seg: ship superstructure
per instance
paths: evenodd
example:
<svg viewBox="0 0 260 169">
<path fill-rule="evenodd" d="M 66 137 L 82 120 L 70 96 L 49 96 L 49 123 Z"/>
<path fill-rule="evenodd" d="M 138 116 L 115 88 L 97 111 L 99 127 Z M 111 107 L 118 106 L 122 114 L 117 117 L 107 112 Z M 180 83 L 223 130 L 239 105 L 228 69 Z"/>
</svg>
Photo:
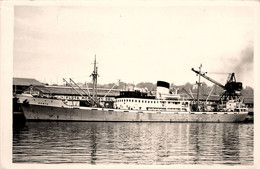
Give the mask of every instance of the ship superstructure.
<svg viewBox="0 0 260 169">
<path fill-rule="evenodd" d="M 156 96 L 148 96 L 148 94 L 137 90 L 133 91 L 124 91 L 120 92 L 120 94 L 116 99 L 114 105 L 115 109 L 137 110 L 161 111 L 172 112 L 186 112 L 190 111 L 190 101 L 186 100 L 185 100 L 179 96 L 181 95 L 175 94 L 170 94 L 169 91 L 169 83 L 162 81 L 158 81 L 157 84 Z"/>
</svg>

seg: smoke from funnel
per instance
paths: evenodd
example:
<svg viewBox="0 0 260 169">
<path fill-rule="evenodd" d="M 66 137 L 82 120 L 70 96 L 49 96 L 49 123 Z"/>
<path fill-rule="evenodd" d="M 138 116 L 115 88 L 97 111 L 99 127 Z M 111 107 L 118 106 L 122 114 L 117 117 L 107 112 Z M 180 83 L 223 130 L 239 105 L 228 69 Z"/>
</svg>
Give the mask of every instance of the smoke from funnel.
<svg viewBox="0 0 260 169">
<path fill-rule="evenodd" d="M 241 51 L 241 55 L 239 57 L 239 62 L 235 65 L 234 69 L 233 69 L 236 75 L 237 79 L 237 81 L 242 81 L 240 82 L 247 84 L 245 85 L 250 85 L 252 88 L 253 82 L 253 67 L 254 55 L 253 46 L 251 45 L 244 49 L 245 50 Z"/>
</svg>

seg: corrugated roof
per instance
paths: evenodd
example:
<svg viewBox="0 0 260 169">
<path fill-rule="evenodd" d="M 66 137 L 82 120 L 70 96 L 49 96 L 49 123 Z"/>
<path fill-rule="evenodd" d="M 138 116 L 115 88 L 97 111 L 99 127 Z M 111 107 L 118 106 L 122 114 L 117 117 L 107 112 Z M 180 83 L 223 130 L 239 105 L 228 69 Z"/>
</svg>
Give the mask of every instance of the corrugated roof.
<svg viewBox="0 0 260 169">
<path fill-rule="evenodd" d="M 207 99 L 210 101 L 216 101 L 220 100 L 221 96 L 217 95 L 212 95 Z M 254 102 L 254 98 L 245 97 L 244 99 L 244 103 L 247 104 L 253 104 Z M 199 99 L 202 100 L 206 100 L 208 96 L 206 95 L 199 95 Z M 193 94 L 193 96 L 195 99 L 196 101 L 197 99 L 197 95 L 195 94 Z M 188 95 L 187 97 L 190 99 L 190 98 Z"/>
<path fill-rule="evenodd" d="M 202 100 L 206 100 L 207 98 L 208 97 L 208 101 L 219 101 L 220 97 L 221 96 L 209 96 L 210 97 L 207 96 L 202 95 L 202 97 L 200 94 L 199 99 Z M 193 97 L 196 99 L 194 100 L 197 100 L 197 96 Z"/>
<path fill-rule="evenodd" d="M 83 89 L 85 92 L 84 94 L 84 92 L 79 89 L 77 89 L 78 92 L 77 92 L 72 88 L 71 87 L 57 86 L 35 86 L 34 89 L 38 90 L 45 94 L 60 95 L 80 95 L 77 93 L 79 92 L 80 93 L 83 95 L 87 95 L 85 93 L 89 93 L 88 92 L 87 89 Z M 107 94 L 110 89 L 104 89 L 98 88 L 97 90 L 97 94 L 103 96 Z M 112 89 L 108 95 L 109 96 L 115 96 L 119 95 L 120 90 L 114 89 L 114 90 Z M 89 90 L 92 95 L 92 89 L 89 89 Z"/>
<path fill-rule="evenodd" d="M 254 98 L 244 98 L 244 103 L 247 104 L 253 104 L 254 102 Z"/>
<path fill-rule="evenodd" d="M 29 78 L 20 78 L 14 77 L 13 80 L 13 85 L 28 86 L 32 85 L 37 86 L 43 86 L 43 84 L 35 79 Z"/>
<path fill-rule="evenodd" d="M 221 98 L 220 97 L 219 95 L 212 95 L 210 96 L 209 96 L 208 101 L 217 101 Z M 200 94 L 199 97 L 200 100 L 206 100 L 208 96 L 208 95 Z M 194 99 L 197 100 L 197 95 L 198 94 L 194 93 L 192 94 Z M 187 95 L 189 94 L 183 93 L 184 96 L 185 94 L 188 99 L 191 99 L 190 96 Z"/>
</svg>

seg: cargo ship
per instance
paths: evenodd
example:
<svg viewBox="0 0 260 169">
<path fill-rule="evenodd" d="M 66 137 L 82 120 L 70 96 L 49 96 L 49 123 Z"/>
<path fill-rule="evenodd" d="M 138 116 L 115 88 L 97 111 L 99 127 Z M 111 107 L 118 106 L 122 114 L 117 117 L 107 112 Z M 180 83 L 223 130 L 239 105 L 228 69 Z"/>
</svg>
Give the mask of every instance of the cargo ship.
<svg viewBox="0 0 260 169">
<path fill-rule="evenodd" d="M 239 90 L 241 86 L 239 82 L 231 82 L 222 87 L 232 88 L 231 92 L 229 88 L 226 91 L 218 105 L 206 105 L 198 99 L 192 101 L 187 99 L 176 93 L 170 93 L 170 83 L 163 81 L 157 81 L 156 94 L 150 95 L 146 92 L 136 90 L 132 91 L 121 91 L 119 95 L 115 98 L 113 106 L 109 108 L 98 100 L 96 91 L 98 74 L 97 73 L 96 60 L 94 63 L 94 70 L 91 75 L 93 78 L 93 94 L 86 93 L 88 100 L 68 100 L 49 97 L 42 97 L 29 92 L 17 95 L 19 104 L 25 116 L 26 120 L 43 121 L 100 121 L 105 122 L 109 121 L 114 122 L 241 122 L 245 120 L 248 114 L 248 111 L 243 102 L 233 90 Z M 199 71 L 192 70 L 200 76 L 206 77 Z M 230 87 L 231 84 L 236 87 Z M 81 90 L 78 85 L 77 89 Z M 199 83 L 198 85 L 198 93 L 199 91 Z M 76 90 L 76 87 L 70 86 L 72 87 Z"/>
</svg>

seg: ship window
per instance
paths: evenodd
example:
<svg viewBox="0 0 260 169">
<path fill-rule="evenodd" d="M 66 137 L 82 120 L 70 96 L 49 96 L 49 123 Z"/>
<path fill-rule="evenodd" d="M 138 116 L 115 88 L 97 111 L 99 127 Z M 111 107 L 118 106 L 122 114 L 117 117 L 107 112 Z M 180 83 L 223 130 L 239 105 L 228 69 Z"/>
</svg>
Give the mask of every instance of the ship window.
<svg viewBox="0 0 260 169">
<path fill-rule="evenodd" d="M 150 103 L 150 101 L 147 102 Z"/>
<path fill-rule="evenodd" d="M 142 99 L 142 104 L 144 102 Z"/>
<path fill-rule="evenodd" d="M 140 99 L 139 102 L 140 104 Z"/>
<path fill-rule="evenodd" d="M 145 102 L 146 104 L 146 101 Z"/>
<path fill-rule="evenodd" d="M 137 100 L 134 101 L 137 102 Z"/>
</svg>

